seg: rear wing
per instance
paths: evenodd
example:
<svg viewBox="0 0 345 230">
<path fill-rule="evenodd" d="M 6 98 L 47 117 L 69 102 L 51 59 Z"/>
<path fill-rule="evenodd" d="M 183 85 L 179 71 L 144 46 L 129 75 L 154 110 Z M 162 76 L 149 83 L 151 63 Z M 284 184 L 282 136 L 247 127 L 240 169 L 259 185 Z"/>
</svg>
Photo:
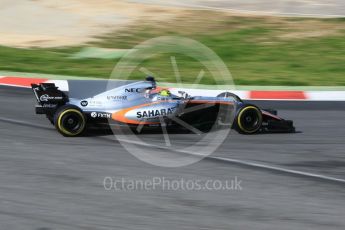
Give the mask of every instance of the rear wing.
<svg viewBox="0 0 345 230">
<path fill-rule="evenodd" d="M 38 103 L 35 107 L 36 109 L 36 113 L 39 114 L 46 114 L 56 110 L 59 107 L 67 103 L 69 100 L 67 95 L 56 87 L 54 83 L 43 83 L 39 84 L 31 84 L 31 87 Z"/>
</svg>

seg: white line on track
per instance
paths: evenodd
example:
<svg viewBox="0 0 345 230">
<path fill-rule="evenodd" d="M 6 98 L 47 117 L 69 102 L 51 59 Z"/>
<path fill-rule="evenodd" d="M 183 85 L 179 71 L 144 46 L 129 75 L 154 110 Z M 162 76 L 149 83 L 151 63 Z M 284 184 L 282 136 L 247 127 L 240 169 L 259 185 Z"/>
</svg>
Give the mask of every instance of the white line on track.
<svg viewBox="0 0 345 230">
<path fill-rule="evenodd" d="M 230 158 L 219 157 L 215 156 L 206 156 L 192 152 L 177 150 L 172 150 L 177 152 L 192 155 L 198 157 L 203 157 L 206 159 L 215 160 L 240 165 L 253 167 L 258 168 L 275 171 L 288 174 L 294 175 L 314 178 L 319 179 L 326 180 L 339 183 L 345 183 L 345 179 L 338 178 L 324 175 L 320 174 L 305 172 L 297 170 L 288 169 L 276 166 L 268 165 L 249 161 Z M 118 138 L 116 139 L 120 142 L 126 142 L 128 143 L 140 145 L 148 147 L 156 147 L 164 149 L 168 149 L 171 150 L 171 148 L 167 148 L 162 146 L 157 146 L 150 144 L 124 139 Z"/>
<path fill-rule="evenodd" d="M 48 129 L 50 128 L 47 126 L 42 125 L 34 124 L 30 122 L 23 121 L 15 119 L 8 118 L 2 117 L 0 117 L 0 122 L 8 122 L 16 124 L 24 125 L 28 126 L 41 128 Z"/>
<path fill-rule="evenodd" d="M 219 157 L 213 157 L 212 156 L 208 157 L 208 158 L 221 161 L 239 164 L 243 165 L 248 166 L 266 169 L 292 174 L 302 176 L 311 177 L 319 179 L 327 180 L 337 182 L 345 183 L 345 179 L 343 179 L 317 174 L 295 170 L 283 168 L 280 167 L 267 165 L 253 162 L 235 159 Z"/>
<path fill-rule="evenodd" d="M 197 157 L 202 157 L 206 159 L 215 160 L 240 165 L 247 166 L 264 169 L 285 173 L 293 175 L 308 177 L 336 182 L 341 183 L 345 183 L 345 179 L 344 179 L 318 174 L 283 168 L 281 167 L 263 164 L 249 161 L 230 158 L 219 157 L 215 156 L 205 156 L 201 154 L 185 151 L 177 150 L 173 150 L 180 153 L 188 154 Z M 46 129 L 49 127 L 42 125 L 32 124 L 32 123 L 15 119 L 0 117 L 0 121 L 13 123 L 18 124 L 22 124 Z M 153 147 L 172 150 L 170 148 L 162 146 L 158 146 L 142 142 L 139 142 L 120 138 L 116 138 L 119 142 L 123 142 L 149 147 Z"/>
<path fill-rule="evenodd" d="M 195 4 L 179 3 L 178 3 L 174 6 L 181 7 L 188 7 L 196 9 L 212 10 L 216 11 L 231 12 L 236 12 L 245 14 L 266 15 L 291 16 L 290 17 L 298 16 L 299 17 L 309 17 L 332 18 L 336 18 L 341 17 L 339 18 L 345 17 L 345 15 L 329 14 L 311 14 L 291 13 L 286 13 L 274 11 L 266 11 L 248 10 L 244 10 L 232 8 L 226 8 L 207 6 Z"/>
</svg>

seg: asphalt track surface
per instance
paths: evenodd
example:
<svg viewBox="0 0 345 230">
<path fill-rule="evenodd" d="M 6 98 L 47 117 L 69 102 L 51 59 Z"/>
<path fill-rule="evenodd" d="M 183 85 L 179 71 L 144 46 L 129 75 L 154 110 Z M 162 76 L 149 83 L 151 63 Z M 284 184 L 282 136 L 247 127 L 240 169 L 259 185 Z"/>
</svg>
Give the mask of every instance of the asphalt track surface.
<svg viewBox="0 0 345 230">
<path fill-rule="evenodd" d="M 127 152 L 112 135 L 71 138 L 65 138 L 58 134 L 44 117 L 34 114 L 33 108 L 35 101 L 30 91 L 8 87 L 0 87 L 0 94 L 0 224 L 0 229 L 32 230 L 65 229 L 257 229 L 345 229 L 345 183 L 334 179 L 345 179 L 345 111 L 344 103 L 262 102 L 256 103 L 277 107 L 281 115 L 295 121 L 295 125 L 300 132 L 293 134 L 269 134 L 245 136 L 232 133 L 216 152 L 209 158 L 185 167 L 173 168 L 158 167 L 142 162 Z M 173 180 L 228 180 L 237 177 L 241 182 L 241 190 L 199 191 L 165 190 L 159 189 L 148 191 L 141 190 L 123 191 L 106 191 L 103 186 L 103 181 L 106 176 L 117 178 L 123 177 L 135 180 L 157 177 Z M 188 137 L 176 135 L 176 141 L 188 142 Z M 152 141 L 158 140 L 157 134 L 143 136 Z"/>
</svg>

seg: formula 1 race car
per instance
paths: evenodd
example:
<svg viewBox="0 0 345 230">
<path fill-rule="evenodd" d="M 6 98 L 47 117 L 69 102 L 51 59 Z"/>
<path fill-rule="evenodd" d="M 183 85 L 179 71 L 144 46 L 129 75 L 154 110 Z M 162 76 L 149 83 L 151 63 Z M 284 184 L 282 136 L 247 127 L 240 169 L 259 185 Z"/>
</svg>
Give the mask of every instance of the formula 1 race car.
<svg viewBox="0 0 345 230">
<path fill-rule="evenodd" d="M 238 96 L 228 92 L 221 93 L 216 97 L 191 96 L 182 91 L 177 92 L 179 95 L 172 94 L 169 90 L 156 86 L 156 80 L 152 77 L 147 77 L 145 81 L 140 81 L 128 83 L 111 89 L 107 89 L 88 98 L 78 98 L 68 96 L 68 92 L 64 92 L 58 89 L 54 83 L 31 84 L 32 88 L 38 103 L 35 108 L 37 114 L 45 114 L 46 116 L 61 134 L 69 137 L 82 135 L 88 126 L 94 126 L 98 127 L 121 126 L 127 126 L 133 128 L 140 126 L 155 129 L 164 125 L 168 128 L 190 130 L 197 129 L 203 132 L 208 132 L 214 127 L 223 127 L 232 128 L 243 134 L 251 134 L 261 132 L 295 132 L 293 121 L 285 120 L 277 116 L 277 112 L 273 110 L 260 109 L 255 105 L 243 102 Z"/>
</svg>

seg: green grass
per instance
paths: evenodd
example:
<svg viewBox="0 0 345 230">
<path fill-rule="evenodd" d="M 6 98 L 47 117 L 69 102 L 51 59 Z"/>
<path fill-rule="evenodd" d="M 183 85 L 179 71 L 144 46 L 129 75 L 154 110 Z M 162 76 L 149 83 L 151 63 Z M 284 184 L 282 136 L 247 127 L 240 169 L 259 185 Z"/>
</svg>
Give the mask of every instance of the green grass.
<svg viewBox="0 0 345 230">
<path fill-rule="evenodd" d="M 177 20 L 159 23 L 151 22 L 139 23 L 135 26 L 100 37 L 98 41 L 79 47 L 45 48 L 23 49 L 0 46 L 0 70 L 23 72 L 32 72 L 63 75 L 90 76 L 102 78 L 108 78 L 118 60 L 100 59 L 72 59 L 72 55 L 80 51 L 83 47 L 92 46 L 107 48 L 129 49 L 146 40 L 154 37 L 170 35 L 188 37 L 200 42 L 213 50 L 224 62 L 231 72 L 236 84 L 241 85 L 268 85 L 309 86 L 345 86 L 345 19 L 272 18 L 268 17 L 235 17 L 212 12 L 198 12 L 188 11 Z M 175 82 L 174 74 L 170 61 L 170 55 L 176 56 L 177 63 L 184 83 L 192 83 L 203 66 L 195 60 L 176 53 L 158 55 L 141 63 L 139 67 L 145 67 L 158 76 L 158 80 L 170 82 Z M 201 84 L 215 84 L 215 80 L 211 76 L 207 70 Z M 141 79 L 145 76 L 137 67 L 129 77 L 133 79 Z"/>
</svg>

